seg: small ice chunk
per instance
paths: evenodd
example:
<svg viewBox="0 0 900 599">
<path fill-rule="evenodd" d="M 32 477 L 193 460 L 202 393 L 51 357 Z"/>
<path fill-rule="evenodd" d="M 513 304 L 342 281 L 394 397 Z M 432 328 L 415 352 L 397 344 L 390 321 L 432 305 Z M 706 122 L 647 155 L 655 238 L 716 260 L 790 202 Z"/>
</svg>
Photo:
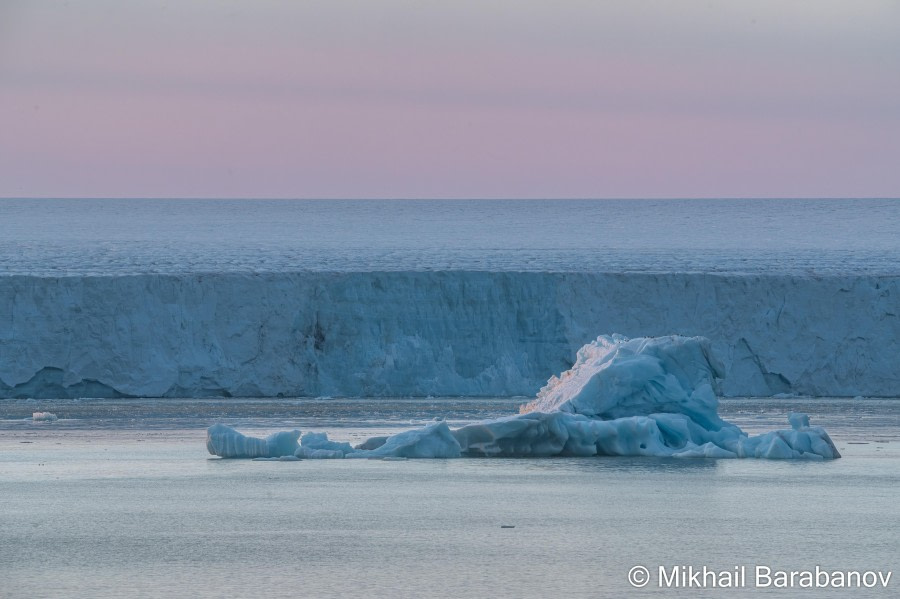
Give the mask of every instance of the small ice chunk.
<svg viewBox="0 0 900 599">
<path fill-rule="evenodd" d="M 408 431 L 391 436 L 379 448 L 369 451 L 359 450 L 347 457 L 392 457 L 415 458 L 455 458 L 460 456 L 460 445 L 444 421 L 439 421 L 422 428 Z"/>
<path fill-rule="evenodd" d="M 264 458 L 271 457 L 276 458 L 288 455 L 293 455 L 297 447 L 297 441 L 300 436 L 299 430 L 277 432 L 264 439 L 245 436 L 229 426 L 222 424 L 216 424 L 207 429 L 207 448 L 210 454 L 216 455 L 224 458 Z"/>
<path fill-rule="evenodd" d="M 297 441 L 301 431 L 296 430 L 278 432 L 268 436 L 266 439 L 267 450 L 270 457 L 281 457 L 292 456 L 297 446 Z"/>
<path fill-rule="evenodd" d="M 56 414 L 49 412 L 34 412 L 32 416 L 32 420 L 38 422 L 52 422 L 58 420 L 58 418 Z"/>
<path fill-rule="evenodd" d="M 799 430 L 807 428 L 810 426 L 809 422 L 809 418 L 807 414 L 801 413 L 793 413 L 793 412 L 788 415 L 788 420 L 790 424 L 794 430 Z"/>
<path fill-rule="evenodd" d="M 313 432 L 308 432 L 303 435 L 300 442 L 303 447 L 314 449 L 327 449 L 340 451 L 344 453 L 348 453 L 353 451 L 353 447 L 349 443 L 333 441 L 328 439 L 327 433 L 323 432 L 319 433 Z"/>
</svg>

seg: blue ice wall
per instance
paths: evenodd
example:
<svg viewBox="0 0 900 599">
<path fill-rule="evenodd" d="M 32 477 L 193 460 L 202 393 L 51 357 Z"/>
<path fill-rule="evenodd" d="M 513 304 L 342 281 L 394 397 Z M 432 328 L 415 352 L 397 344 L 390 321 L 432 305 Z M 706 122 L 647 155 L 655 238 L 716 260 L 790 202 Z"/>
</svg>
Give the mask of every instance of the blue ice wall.
<svg viewBox="0 0 900 599">
<path fill-rule="evenodd" d="M 534 395 L 550 376 L 570 367 L 577 349 L 598 335 L 615 332 L 634 337 L 674 334 L 708 336 L 727 373 L 722 390 L 727 395 L 770 395 L 780 393 L 847 396 L 900 396 L 900 276 L 844 276 L 554 273 L 445 271 L 441 272 L 216 274 L 50 277 L 0 276 L 0 397 L 134 396 L 491 396 Z"/>
</svg>

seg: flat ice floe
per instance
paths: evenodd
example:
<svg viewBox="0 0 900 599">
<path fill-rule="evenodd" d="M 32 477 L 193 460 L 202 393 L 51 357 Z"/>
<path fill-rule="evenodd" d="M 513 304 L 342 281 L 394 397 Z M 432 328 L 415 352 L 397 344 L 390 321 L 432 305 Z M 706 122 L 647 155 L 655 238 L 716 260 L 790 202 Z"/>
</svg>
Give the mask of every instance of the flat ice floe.
<svg viewBox="0 0 900 599">
<path fill-rule="evenodd" d="M 521 414 L 475 423 L 453 430 L 443 421 L 391 436 L 371 439 L 357 446 L 329 440 L 326 433 L 306 433 L 301 439 L 299 430 L 276 433 L 264 439 L 250 438 L 221 423 L 208 428 L 207 447 L 211 454 L 231 458 L 451 458 L 466 456 L 511 457 L 592 456 L 637 456 L 792 459 L 833 459 L 841 457 L 824 428 L 810 426 L 806 414 L 791 414 L 788 418 L 791 429 L 778 430 L 752 437 L 719 417 L 715 387 L 724 369 L 711 353 L 709 341 L 702 337 L 673 336 L 629 339 L 620 335 L 602 336 L 582 347 L 572 368 L 558 377 L 553 376 L 532 402 L 521 407 Z"/>
</svg>

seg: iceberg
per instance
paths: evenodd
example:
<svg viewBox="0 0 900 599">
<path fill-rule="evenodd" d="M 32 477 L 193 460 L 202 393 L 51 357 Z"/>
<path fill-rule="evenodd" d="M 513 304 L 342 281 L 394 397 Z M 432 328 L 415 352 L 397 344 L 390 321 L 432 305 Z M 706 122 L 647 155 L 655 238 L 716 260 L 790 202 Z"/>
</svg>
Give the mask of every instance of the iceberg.
<svg viewBox="0 0 900 599">
<path fill-rule="evenodd" d="M 58 420 L 58 416 L 56 414 L 49 412 L 34 412 L 32 416 L 32 420 L 38 422 L 52 422 Z"/>
<path fill-rule="evenodd" d="M 580 349 L 573 368 L 550 379 L 534 400 L 522 406 L 519 414 L 467 425 L 452 431 L 444 421 L 390 436 L 373 438 L 357 446 L 329 440 L 326 433 L 306 433 L 298 444 L 299 431 L 277 433 L 265 439 L 251 439 L 224 425 L 210 427 L 207 444 L 210 453 L 224 457 L 279 457 L 287 454 L 302 458 L 452 458 L 460 457 L 643 456 L 695 458 L 837 459 L 840 455 L 824 428 L 811 426 L 805 414 L 791 413 L 788 418 L 791 429 L 778 430 L 752 437 L 719 416 L 716 390 L 723 371 L 706 338 L 674 336 L 630 339 L 621 335 L 601 336 Z"/>
</svg>

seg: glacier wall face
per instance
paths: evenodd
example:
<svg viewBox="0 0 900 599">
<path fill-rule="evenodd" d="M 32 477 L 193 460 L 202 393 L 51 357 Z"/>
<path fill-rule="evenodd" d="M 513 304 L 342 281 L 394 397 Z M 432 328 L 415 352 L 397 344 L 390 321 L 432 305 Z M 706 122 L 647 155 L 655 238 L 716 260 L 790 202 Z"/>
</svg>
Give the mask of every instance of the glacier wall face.
<svg viewBox="0 0 900 599">
<path fill-rule="evenodd" d="M 900 390 L 900 276 L 533 273 L 449 271 L 434 272 L 141 275 L 96 277 L 0 276 L 0 397 L 135 396 L 317 396 L 534 395 L 551 375 L 569 369 L 580 346 L 602 334 L 615 332 L 634 337 L 675 334 L 708 337 L 725 370 L 725 395 L 765 395 L 780 394 L 896 396 Z"/>
</svg>

